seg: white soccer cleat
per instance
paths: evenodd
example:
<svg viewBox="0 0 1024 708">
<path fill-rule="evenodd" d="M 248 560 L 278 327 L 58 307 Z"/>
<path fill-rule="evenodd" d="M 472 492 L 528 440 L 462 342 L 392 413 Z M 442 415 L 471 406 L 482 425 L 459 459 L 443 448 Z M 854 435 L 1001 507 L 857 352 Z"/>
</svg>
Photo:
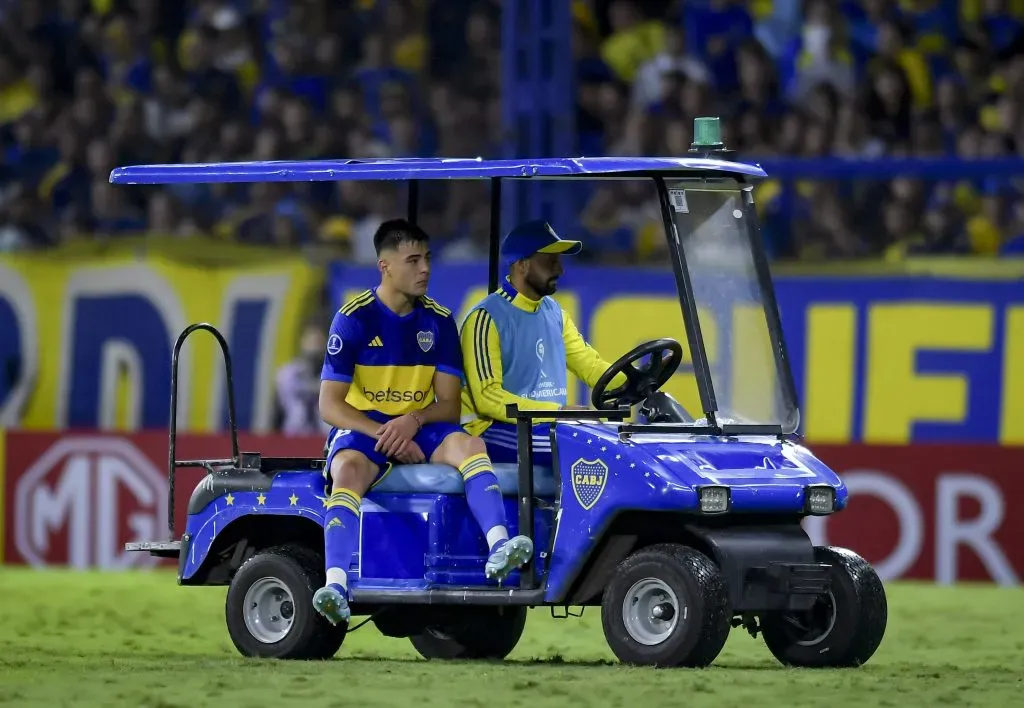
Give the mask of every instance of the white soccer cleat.
<svg viewBox="0 0 1024 708">
<path fill-rule="evenodd" d="M 531 559 L 533 552 L 533 543 L 528 537 L 520 535 L 499 543 L 491 553 L 485 565 L 485 576 L 489 579 L 496 579 L 500 583 L 506 579 L 511 572 L 521 567 Z"/>
<path fill-rule="evenodd" d="M 343 591 L 340 591 L 336 585 L 330 584 L 316 591 L 313 598 L 313 605 L 317 612 L 323 616 L 335 626 L 349 621 L 351 614 L 348 602 Z"/>
</svg>

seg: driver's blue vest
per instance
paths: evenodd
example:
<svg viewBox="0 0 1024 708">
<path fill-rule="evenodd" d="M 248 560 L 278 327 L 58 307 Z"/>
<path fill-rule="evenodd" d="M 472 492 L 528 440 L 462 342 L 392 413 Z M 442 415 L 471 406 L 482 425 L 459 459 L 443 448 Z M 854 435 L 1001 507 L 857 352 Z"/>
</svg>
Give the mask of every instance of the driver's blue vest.
<svg viewBox="0 0 1024 708">
<path fill-rule="evenodd" d="M 486 297 L 475 309 L 482 308 L 490 315 L 497 330 L 501 348 L 502 386 L 506 391 L 532 400 L 554 402 L 563 407 L 567 402 L 567 366 L 565 346 L 563 338 L 563 315 L 560 305 L 550 297 L 543 297 L 536 312 L 528 312 L 512 303 L 516 292 L 506 283 L 502 288 Z"/>
</svg>

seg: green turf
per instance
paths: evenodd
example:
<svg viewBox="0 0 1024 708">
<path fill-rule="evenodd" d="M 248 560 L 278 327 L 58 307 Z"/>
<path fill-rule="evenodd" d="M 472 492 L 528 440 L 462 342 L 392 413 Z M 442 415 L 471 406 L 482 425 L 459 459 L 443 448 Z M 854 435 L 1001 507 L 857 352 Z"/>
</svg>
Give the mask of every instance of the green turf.
<svg viewBox="0 0 1024 708">
<path fill-rule="evenodd" d="M 825 671 L 784 669 L 776 663 L 761 642 L 736 629 L 714 667 L 706 670 L 662 670 L 618 666 L 603 641 L 599 609 L 588 609 L 582 619 L 551 620 L 548 610 L 534 610 L 517 651 L 503 664 L 426 662 L 417 658 L 407 640 L 382 638 L 370 624 L 350 635 L 335 661 L 310 663 L 245 660 L 236 654 L 224 627 L 224 588 L 180 588 L 166 572 L 101 574 L 0 568 L 0 703 L 21 706 L 194 706 L 301 707 L 424 706 L 469 708 L 603 706 L 636 708 L 710 706 L 829 706 L 1024 706 L 1024 592 L 972 585 L 948 588 L 909 584 L 889 585 L 889 630 L 875 659 L 860 669 Z"/>
</svg>

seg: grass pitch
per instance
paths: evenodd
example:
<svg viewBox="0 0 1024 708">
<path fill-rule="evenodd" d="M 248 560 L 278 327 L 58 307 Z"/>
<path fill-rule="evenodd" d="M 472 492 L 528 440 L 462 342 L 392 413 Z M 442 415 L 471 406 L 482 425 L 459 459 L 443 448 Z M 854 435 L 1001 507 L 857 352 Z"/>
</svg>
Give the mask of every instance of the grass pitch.
<svg viewBox="0 0 1024 708">
<path fill-rule="evenodd" d="M 786 669 L 777 664 L 762 643 L 737 628 L 714 666 L 705 670 L 659 670 L 618 666 L 604 642 L 598 608 L 588 609 L 582 618 L 552 619 L 548 610 L 533 610 L 521 643 L 505 663 L 427 662 L 417 657 L 407 640 L 382 638 L 369 623 L 349 636 L 335 661 L 312 663 L 246 660 L 236 654 L 224 626 L 224 588 L 180 588 L 170 572 L 86 573 L 0 569 L 0 704 L 19 706 L 245 707 L 388 706 L 495 708 L 506 706 L 550 707 L 765 706 L 1019 706 L 1024 705 L 1024 592 L 979 586 L 939 587 L 902 583 L 889 585 L 889 628 L 874 659 L 859 669 L 828 671 Z"/>
</svg>

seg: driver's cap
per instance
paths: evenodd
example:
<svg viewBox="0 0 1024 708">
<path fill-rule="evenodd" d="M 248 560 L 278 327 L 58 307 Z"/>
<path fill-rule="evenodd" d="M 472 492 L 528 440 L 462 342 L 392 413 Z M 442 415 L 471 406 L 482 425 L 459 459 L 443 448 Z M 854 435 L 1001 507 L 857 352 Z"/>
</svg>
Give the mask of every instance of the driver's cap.
<svg viewBox="0 0 1024 708">
<path fill-rule="evenodd" d="M 541 219 L 522 223 L 510 231 L 504 239 L 501 245 L 501 255 L 504 261 L 510 264 L 530 257 L 537 253 L 554 253 L 572 255 L 579 253 L 582 248 L 582 242 L 573 240 L 568 240 L 560 238 L 549 224 Z"/>
</svg>

